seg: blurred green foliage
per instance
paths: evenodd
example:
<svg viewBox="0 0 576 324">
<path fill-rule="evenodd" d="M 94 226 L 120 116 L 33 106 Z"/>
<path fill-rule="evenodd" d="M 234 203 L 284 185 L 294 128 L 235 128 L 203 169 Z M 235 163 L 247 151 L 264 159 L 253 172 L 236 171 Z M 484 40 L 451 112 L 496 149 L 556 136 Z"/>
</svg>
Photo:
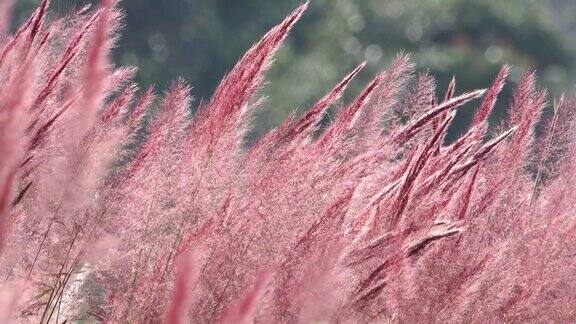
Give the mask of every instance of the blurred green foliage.
<svg viewBox="0 0 576 324">
<path fill-rule="evenodd" d="M 555 93 L 571 91 L 576 54 L 573 39 L 575 4 L 568 0 L 311 0 L 311 7 L 276 58 L 276 64 L 269 74 L 269 83 L 263 91 L 269 98 L 258 116 L 256 133 L 260 133 L 276 124 L 297 107 L 304 109 L 321 96 L 346 73 L 363 60 L 368 60 L 369 68 L 358 78 L 348 97 L 359 89 L 370 77 L 383 68 L 400 52 L 410 52 L 419 70 L 429 69 L 437 78 L 440 93 L 453 75 L 457 78 L 459 91 L 488 86 L 502 64 L 507 63 L 515 66 L 511 79 L 515 82 L 526 67 L 536 68 L 543 84 Z M 126 13 L 126 25 L 119 48 L 115 53 L 116 62 L 140 67 L 139 81 L 145 84 L 155 83 L 163 87 L 178 76 L 184 77 L 194 88 L 195 96 L 207 99 L 219 81 L 235 62 L 258 38 L 299 4 L 299 0 L 123 0 L 122 5 Z M 38 0 L 21 0 L 17 12 L 20 22 Z M 72 6 L 88 1 L 55 0 L 54 7 L 63 11 Z M 458 115 L 460 127 L 465 125 L 472 109 L 468 109 Z M 505 95 L 509 96 L 510 86 Z"/>
</svg>

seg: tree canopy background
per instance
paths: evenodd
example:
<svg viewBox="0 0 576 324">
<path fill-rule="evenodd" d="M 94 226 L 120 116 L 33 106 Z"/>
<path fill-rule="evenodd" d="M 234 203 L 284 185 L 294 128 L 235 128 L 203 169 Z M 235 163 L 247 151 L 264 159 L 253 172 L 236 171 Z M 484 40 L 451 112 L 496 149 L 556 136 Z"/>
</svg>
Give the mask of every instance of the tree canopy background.
<svg viewBox="0 0 576 324">
<path fill-rule="evenodd" d="M 262 92 L 269 98 L 257 117 L 255 136 L 278 123 L 298 107 L 300 112 L 319 98 L 336 82 L 361 61 L 368 60 L 369 64 L 350 91 L 348 98 L 379 70 L 385 67 L 400 52 L 410 53 L 420 71 L 428 70 L 437 77 L 439 94 L 454 75 L 458 79 L 458 91 L 487 87 L 503 63 L 514 65 L 511 81 L 515 82 L 526 68 L 531 67 L 537 70 L 542 83 L 555 94 L 572 91 L 575 72 L 576 47 L 574 41 L 576 5 L 570 0 L 429 0 L 311 0 L 311 7 L 276 58 L 276 63 L 269 74 L 269 84 Z M 208 98 L 225 73 L 231 69 L 238 58 L 272 26 L 303 1 L 298 0 L 125 0 L 120 3 L 126 14 L 126 25 L 114 59 L 119 64 L 136 65 L 139 69 L 139 80 L 143 86 L 153 83 L 164 89 L 176 77 L 182 77 L 190 83 L 197 99 Z M 16 23 L 20 22 L 40 0 L 19 0 L 15 11 Z M 54 0 L 52 6 L 58 11 L 65 12 L 72 7 L 91 2 L 79 0 Z M 458 115 L 460 121 L 451 135 L 459 133 L 458 127 L 464 127 L 473 110 L 464 108 Z M 504 95 L 510 96 L 510 85 Z"/>
</svg>

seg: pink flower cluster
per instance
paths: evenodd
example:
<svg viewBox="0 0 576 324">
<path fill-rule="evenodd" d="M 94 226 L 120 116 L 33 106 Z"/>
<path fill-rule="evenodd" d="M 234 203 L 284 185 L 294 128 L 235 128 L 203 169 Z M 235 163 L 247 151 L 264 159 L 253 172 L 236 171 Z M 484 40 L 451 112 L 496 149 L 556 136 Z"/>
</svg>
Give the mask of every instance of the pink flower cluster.
<svg viewBox="0 0 576 324">
<path fill-rule="evenodd" d="M 12 35 L 5 35 L 11 0 L 0 4 L 0 321 L 59 323 L 81 320 L 140 323 L 220 322 L 224 323 L 279 322 L 571 322 L 576 320 L 576 158 L 574 99 L 555 100 L 551 117 L 542 120 L 542 130 L 536 137 L 535 128 L 547 103 L 547 93 L 536 88 L 534 73 L 527 72 L 519 83 L 505 121 L 489 133 L 488 119 L 510 70 L 504 66 L 489 89 L 457 94 L 454 80 L 441 100 L 435 98 L 435 81 L 428 73 L 416 74 L 408 56 L 399 56 L 369 83 L 351 103 L 341 104 L 341 96 L 365 63 L 355 69 L 301 116 L 293 115 L 250 147 L 243 144 L 253 113 L 261 101 L 258 94 L 273 55 L 308 5 L 303 4 L 253 46 L 223 80 L 210 100 L 201 103 L 192 114 L 190 88 L 181 80 L 159 97 L 152 88 L 141 92 L 133 80 L 135 68 L 115 68 L 108 60 L 122 17 L 114 0 L 104 0 L 97 8 L 82 7 L 61 18 L 48 19 L 49 0 L 43 0 L 29 20 Z M 449 145 L 444 139 L 456 111 L 466 103 L 479 103 L 469 130 Z M 338 111 L 328 126 L 321 125 L 329 110 Z"/>
</svg>

